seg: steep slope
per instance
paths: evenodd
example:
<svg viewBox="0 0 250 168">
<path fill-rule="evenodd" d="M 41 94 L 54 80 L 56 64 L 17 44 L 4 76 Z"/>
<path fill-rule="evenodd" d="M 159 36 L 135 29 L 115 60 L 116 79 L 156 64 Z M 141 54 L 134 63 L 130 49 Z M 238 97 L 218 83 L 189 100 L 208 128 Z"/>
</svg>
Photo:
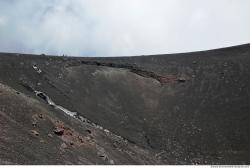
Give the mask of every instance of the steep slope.
<svg viewBox="0 0 250 168">
<path fill-rule="evenodd" d="M 249 108 L 250 88 L 249 84 L 250 78 L 250 44 L 240 46 L 208 51 L 180 54 L 134 57 L 100 58 L 84 58 L 41 56 L 0 53 L 0 82 L 2 86 L 14 90 L 12 94 L 2 91 L 0 104 L 1 116 L 1 125 L 6 128 L 4 135 L 14 141 L 0 140 L 0 146 L 4 149 L 0 153 L 0 160 L 16 163 L 29 163 L 88 164 L 172 164 L 249 164 L 250 146 L 250 117 Z M 56 136 L 52 129 L 51 134 L 56 137 L 55 141 L 47 143 L 55 148 L 41 149 L 43 144 L 39 141 L 46 141 L 50 122 L 50 128 L 56 127 L 55 123 L 56 119 L 66 123 L 70 130 L 79 129 L 76 134 L 84 132 L 83 137 L 88 137 L 85 132 L 91 127 L 96 133 L 92 140 L 106 150 L 110 150 L 104 160 L 98 158 L 98 147 L 92 147 L 72 148 L 64 154 L 66 159 L 59 161 L 55 159 L 61 155 L 60 151 L 62 143 L 70 145 L 63 141 L 65 138 Z M 32 140 L 31 130 L 39 131 L 30 124 L 32 116 L 38 114 L 39 108 L 44 108 L 47 116 L 52 119 L 46 120 L 47 124 L 41 125 L 39 129 L 43 130 L 37 138 L 36 148 L 30 147 Z M 128 145 L 123 150 L 117 149 L 114 144 L 113 136 L 120 137 L 122 142 Z M 32 161 L 28 156 L 26 161 L 12 159 L 17 156 L 22 155 L 23 152 L 33 156 Z M 31 140 L 31 142 L 25 141 L 16 137 L 17 136 Z M 23 107 L 23 105 L 31 100 L 35 102 Z M 12 122 L 26 126 L 21 127 L 14 126 Z M 52 100 L 58 107 L 51 105 L 48 100 Z M 71 116 L 63 114 L 68 111 L 73 112 Z M 20 116 L 19 121 L 10 115 Z M 16 147 L 20 140 L 23 147 Z M 77 160 L 78 156 L 83 156 L 82 161 Z M 50 157 L 47 153 L 54 153 L 54 157 Z M 7 101 L 6 93 L 12 101 Z M 11 97 L 20 97 L 15 100 Z M 32 112 L 26 113 L 31 108 Z M 38 155 L 33 155 L 35 150 Z M 21 94 L 16 95 L 16 91 Z"/>
<path fill-rule="evenodd" d="M 66 115 L 59 110 L 56 110 L 30 97 L 16 91 L 0 83 L 0 123 L 1 127 L 0 134 L 0 164 L 128 164 L 157 164 L 164 163 L 159 161 L 154 153 L 148 151 L 128 142 L 121 137 L 90 123 L 82 122 Z"/>
</svg>

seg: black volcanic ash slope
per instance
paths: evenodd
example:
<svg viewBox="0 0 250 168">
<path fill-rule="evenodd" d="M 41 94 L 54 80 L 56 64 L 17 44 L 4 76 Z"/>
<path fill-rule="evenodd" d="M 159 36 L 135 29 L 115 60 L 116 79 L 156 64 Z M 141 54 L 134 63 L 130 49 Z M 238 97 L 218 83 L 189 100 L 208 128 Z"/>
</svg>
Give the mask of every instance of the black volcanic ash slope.
<svg viewBox="0 0 250 168">
<path fill-rule="evenodd" d="M 250 44 L 222 49 L 192 53 L 136 57 L 104 58 L 77 58 L 0 53 L 0 123 L 1 127 L 0 142 L 0 163 L 5 164 L 250 164 L 250 115 L 249 111 L 250 85 Z"/>
</svg>

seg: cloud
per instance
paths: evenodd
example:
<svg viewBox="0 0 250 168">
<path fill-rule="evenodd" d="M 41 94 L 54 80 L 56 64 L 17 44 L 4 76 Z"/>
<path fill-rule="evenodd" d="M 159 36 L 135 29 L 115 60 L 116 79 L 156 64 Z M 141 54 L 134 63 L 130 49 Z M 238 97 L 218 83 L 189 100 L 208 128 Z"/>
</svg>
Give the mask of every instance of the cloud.
<svg viewBox="0 0 250 168">
<path fill-rule="evenodd" d="M 4 26 L 6 23 L 6 19 L 5 18 L 0 16 L 0 27 Z"/>
<path fill-rule="evenodd" d="M 42 53 L 60 55 L 65 54 L 79 56 L 113 56 L 134 55 L 157 54 L 164 53 L 183 52 L 208 49 L 246 43 L 250 42 L 250 1 L 246 0 L 222 0 L 218 1 L 214 0 L 207 1 L 191 0 L 187 1 L 179 0 L 106 0 L 37 0 L 31 3 L 30 0 L 11 0 L 7 1 L 0 1 L 0 51 L 5 52 L 9 52 Z"/>
</svg>

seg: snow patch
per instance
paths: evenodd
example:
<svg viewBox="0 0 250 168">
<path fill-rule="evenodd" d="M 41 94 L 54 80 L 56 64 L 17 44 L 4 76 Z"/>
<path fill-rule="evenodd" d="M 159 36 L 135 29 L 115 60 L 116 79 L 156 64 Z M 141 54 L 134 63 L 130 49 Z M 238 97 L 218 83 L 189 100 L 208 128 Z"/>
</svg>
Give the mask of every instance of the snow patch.
<svg viewBox="0 0 250 168">
<path fill-rule="evenodd" d="M 38 73 L 41 73 L 42 71 L 37 65 L 33 65 L 33 69 Z"/>
</svg>

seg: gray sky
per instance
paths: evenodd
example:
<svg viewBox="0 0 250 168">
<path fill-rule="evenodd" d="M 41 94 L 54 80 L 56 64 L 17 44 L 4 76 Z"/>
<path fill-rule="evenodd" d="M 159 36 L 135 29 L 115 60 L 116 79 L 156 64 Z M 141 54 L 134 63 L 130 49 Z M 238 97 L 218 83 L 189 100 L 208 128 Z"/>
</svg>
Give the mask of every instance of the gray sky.
<svg viewBox="0 0 250 168">
<path fill-rule="evenodd" d="M 246 43 L 250 43 L 250 0 L 134 0 L 0 0 L 0 51 L 5 52 L 40 53 L 60 55 L 64 54 L 78 56 L 109 56 L 142 55 L 185 52 L 224 47 Z"/>
</svg>

